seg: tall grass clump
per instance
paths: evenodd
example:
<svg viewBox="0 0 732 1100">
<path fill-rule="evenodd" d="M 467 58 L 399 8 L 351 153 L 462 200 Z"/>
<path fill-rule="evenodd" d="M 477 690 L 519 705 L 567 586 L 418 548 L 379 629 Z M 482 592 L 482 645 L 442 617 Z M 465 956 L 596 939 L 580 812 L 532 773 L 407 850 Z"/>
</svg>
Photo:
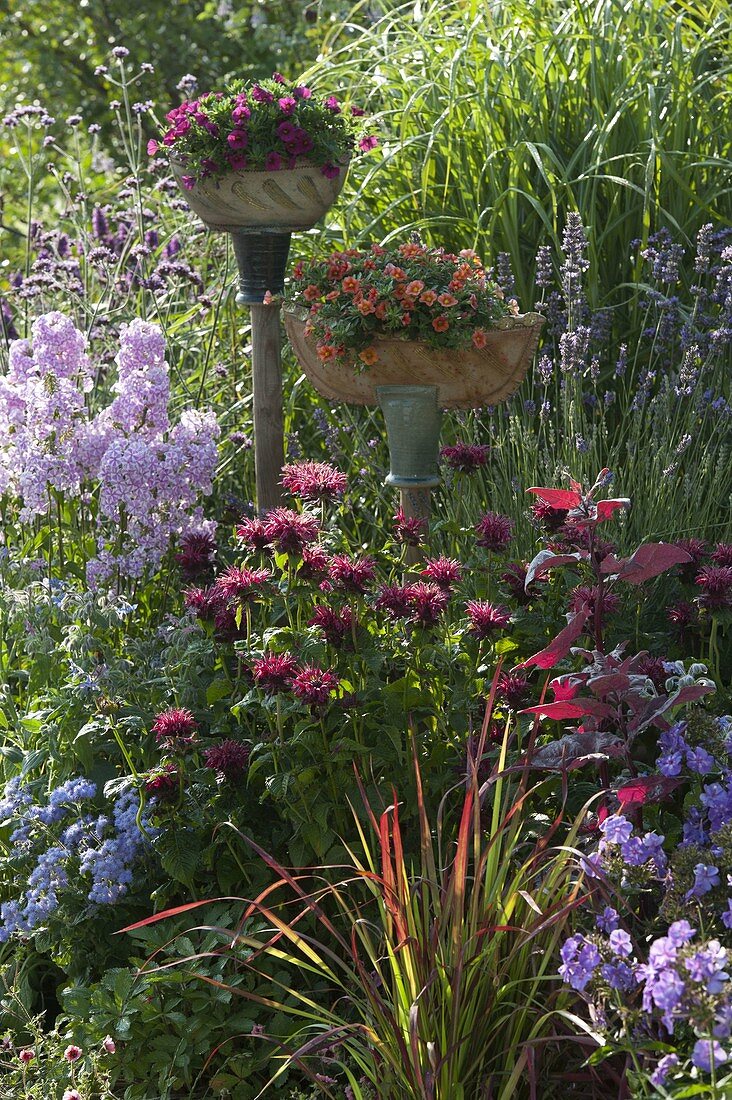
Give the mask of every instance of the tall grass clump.
<svg viewBox="0 0 732 1100">
<path fill-rule="evenodd" d="M 339 1085 L 354 1100 L 513 1100 L 538 1095 L 538 1049 L 557 1020 L 579 1022 L 551 992 L 552 960 L 574 910 L 581 904 L 583 882 L 574 847 L 580 822 L 562 829 L 562 840 L 552 846 L 562 815 L 539 840 L 529 800 L 542 789 L 512 775 L 507 767 L 511 730 L 507 727 L 496 764 L 486 776 L 483 762 L 494 693 L 474 755 L 469 753 L 466 778 L 431 811 L 423 791 L 416 747 L 414 753 L 415 806 L 403 806 L 395 789 L 391 804 L 375 810 L 361 787 L 367 824 L 354 812 L 357 838 L 345 867 L 322 867 L 308 873 L 290 871 L 251 839 L 250 843 L 276 877 L 245 909 L 239 927 L 230 929 L 227 952 L 234 964 L 247 951 L 243 966 L 258 975 L 266 958 L 279 961 L 283 969 L 274 976 L 268 997 L 226 985 L 227 989 L 289 1015 L 296 1025 L 286 1041 L 260 1031 L 260 1037 L 282 1050 L 281 1065 L 270 1086 L 293 1065 L 306 1072 L 319 1096 L 340 1097 Z M 136 929 L 207 903 L 197 902 L 140 921 Z M 306 977 L 308 989 L 285 975 Z M 253 919 L 261 930 L 252 935 Z"/>
<path fill-rule="evenodd" d="M 536 0 L 489 4 L 472 0 L 412 0 L 408 3 L 356 5 L 351 21 L 327 35 L 322 50 L 335 82 L 347 79 L 371 113 L 380 113 L 387 133 L 383 159 L 351 193 L 344 219 L 347 236 L 380 239 L 418 225 L 441 243 L 475 247 L 482 256 L 506 251 L 512 260 L 520 295 L 529 297 L 536 246 L 544 239 L 558 246 L 566 213 L 575 209 L 590 228 L 594 276 L 591 303 L 622 300 L 625 292 L 617 285 L 632 242 L 665 225 L 689 240 L 704 221 L 731 221 L 729 162 L 732 109 L 729 54 L 730 8 L 723 0 L 699 0 L 691 5 L 629 0 Z M 364 24 L 354 42 L 352 24 Z M 374 8 L 384 13 L 374 21 Z"/>
</svg>

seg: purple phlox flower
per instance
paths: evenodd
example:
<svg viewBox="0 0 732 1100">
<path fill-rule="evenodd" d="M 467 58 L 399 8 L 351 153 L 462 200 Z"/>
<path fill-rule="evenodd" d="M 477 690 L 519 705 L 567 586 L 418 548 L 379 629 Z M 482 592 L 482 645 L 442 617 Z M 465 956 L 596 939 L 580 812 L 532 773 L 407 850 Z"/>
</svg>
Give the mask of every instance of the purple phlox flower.
<svg viewBox="0 0 732 1100">
<path fill-rule="evenodd" d="M 727 898 L 727 909 L 722 913 L 720 918 L 722 922 L 727 929 L 732 930 L 732 898 Z"/>
<path fill-rule="evenodd" d="M 708 865 L 700 862 L 694 867 L 694 884 L 691 890 L 687 894 L 687 899 L 694 897 L 701 897 L 710 891 L 721 882 L 718 868 L 712 865 Z"/>
<path fill-rule="evenodd" d="M 667 941 L 676 947 L 680 947 L 690 941 L 696 933 L 696 929 L 692 927 L 687 920 L 683 919 L 671 924 L 668 930 L 667 937 Z"/>
<path fill-rule="evenodd" d="M 619 916 L 616 910 L 610 906 L 606 906 L 602 913 L 596 917 L 596 925 L 598 929 L 607 933 L 614 932 L 619 926 Z"/>
<path fill-rule="evenodd" d="M 692 1054 L 691 1060 L 696 1067 L 707 1073 L 711 1072 L 712 1063 L 715 1068 L 725 1063 L 728 1059 L 728 1055 L 717 1040 L 701 1039 L 695 1043 Z"/>
<path fill-rule="evenodd" d="M 597 967 L 602 963 L 600 952 L 595 944 L 585 939 L 583 935 L 579 934 L 569 938 L 563 945 L 560 952 L 563 961 L 559 968 L 559 973 L 565 982 L 578 991 L 582 991 L 591 980 Z"/>
<path fill-rule="evenodd" d="M 633 951 L 633 947 L 631 939 L 629 935 L 625 930 L 619 929 L 614 929 L 609 936 L 609 943 L 616 955 L 623 957 L 627 957 L 631 955 Z"/>
<path fill-rule="evenodd" d="M 713 756 L 705 749 L 701 745 L 693 749 L 688 749 L 686 756 L 687 766 L 689 770 L 701 775 L 708 774 L 715 769 L 715 761 Z"/>
<path fill-rule="evenodd" d="M 669 1072 L 679 1064 L 679 1059 L 678 1055 L 672 1053 L 661 1058 L 650 1077 L 650 1083 L 655 1087 L 659 1087 L 665 1084 Z"/>
<path fill-rule="evenodd" d="M 710 994 L 720 993 L 729 979 L 729 973 L 723 969 L 727 959 L 727 953 L 717 940 L 711 940 L 694 954 L 686 959 L 684 965 L 692 980 L 702 983 Z"/>
<path fill-rule="evenodd" d="M 600 972 L 602 977 L 613 989 L 622 990 L 629 990 L 633 988 L 637 980 L 631 967 L 622 962 L 612 964 L 608 963 L 603 965 Z"/>
<path fill-rule="evenodd" d="M 607 843 L 622 844 L 628 841 L 632 834 L 633 828 L 631 823 L 621 815 L 615 814 L 609 816 L 601 823 L 599 827 L 604 836 Z"/>
</svg>

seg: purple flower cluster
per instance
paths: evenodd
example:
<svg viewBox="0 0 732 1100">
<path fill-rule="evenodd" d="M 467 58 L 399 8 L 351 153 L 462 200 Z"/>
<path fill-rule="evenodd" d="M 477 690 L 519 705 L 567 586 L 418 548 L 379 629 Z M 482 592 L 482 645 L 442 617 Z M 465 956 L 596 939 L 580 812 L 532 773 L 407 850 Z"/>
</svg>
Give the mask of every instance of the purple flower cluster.
<svg viewBox="0 0 732 1100">
<path fill-rule="evenodd" d="M 163 337 L 158 327 L 138 319 L 122 328 L 113 401 L 95 416 L 87 408 L 86 394 L 93 388 L 94 367 L 88 355 L 85 337 L 64 314 L 54 312 L 38 318 L 32 327 L 32 341 L 15 341 L 10 348 L 8 374 L 0 379 L 0 494 L 7 493 L 21 504 L 21 523 L 47 514 L 56 493 L 99 502 L 92 520 L 96 528 L 98 555 L 88 562 L 87 579 L 94 588 L 117 576 L 137 578 L 160 564 L 173 538 L 201 525 L 200 496 L 211 492 L 211 481 L 217 458 L 218 427 L 212 412 L 184 411 L 178 424 L 171 425 L 168 416 L 169 378 Z"/>
<path fill-rule="evenodd" d="M 77 913 L 85 901 L 97 906 L 114 904 L 127 893 L 133 878 L 133 867 L 142 854 L 145 841 L 137 823 L 140 799 L 133 789 L 120 794 L 112 807 L 111 816 L 90 814 L 84 805 L 97 798 L 97 786 L 82 777 L 70 779 L 50 792 L 45 803 L 35 802 L 31 789 L 17 777 L 6 783 L 0 812 L 15 825 L 10 837 L 11 849 L 5 860 L 17 881 L 26 883 L 17 897 L 4 902 L 0 907 L 0 943 L 7 942 L 14 933 L 27 933 L 47 923 L 68 898 Z"/>
<path fill-rule="evenodd" d="M 599 1003 L 600 1017 L 610 1024 L 606 1013 L 613 1012 L 623 1018 L 633 1014 L 638 996 L 648 1023 L 659 1021 L 665 1035 L 673 1035 L 678 1025 L 692 1028 L 698 1036 L 708 1034 L 711 1027 L 714 1039 L 698 1038 L 691 1052 L 691 1063 L 704 1072 L 709 1072 L 712 1060 L 719 1066 L 727 1060 L 732 1052 L 724 1049 L 719 1040 L 729 1041 L 732 1031 L 732 1013 L 730 1009 L 730 975 L 726 968 L 729 954 L 716 939 L 693 943 L 697 930 L 683 919 L 670 924 L 666 935 L 655 939 L 649 945 L 646 962 L 640 962 L 629 933 L 618 927 L 619 917 L 614 909 L 607 907 L 597 920 L 598 932 L 589 935 L 577 934 L 566 940 L 561 949 L 560 976 L 573 988 Z M 660 1060 L 654 1071 L 654 1083 L 662 1084 L 670 1070 L 680 1062 L 677 1055 Z"/>
</svg>

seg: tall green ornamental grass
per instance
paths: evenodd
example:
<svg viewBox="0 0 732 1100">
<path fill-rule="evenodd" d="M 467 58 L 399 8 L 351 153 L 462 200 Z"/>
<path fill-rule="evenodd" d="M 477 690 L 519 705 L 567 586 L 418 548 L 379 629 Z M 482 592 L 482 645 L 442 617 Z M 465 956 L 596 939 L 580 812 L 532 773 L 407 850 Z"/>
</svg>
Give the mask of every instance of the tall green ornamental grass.
<svg viewBox="0 0 732 1100">
<path fill-rule="evenodd" d="M 386 131 L 383 161 L 353 188 L 343 216 L 347 237 L 381 239 L 419 224 L 438 243 L 475 247 L 485 257 L 504 251 L 511 255 L 521 298 L 530 299 L 536 246 L 543 240 L 558 244 L 567 211 L 577 209 L 590 230 L 594 280 L 590 290 L 592 305 L 623 302 L 627 294 L 620 282 L 631 242 L 664 225 L 690 240 L 704 221 L 732 221 L 729 163 L 732 123 L 729 41 L 731 17 L 727 0 L 699 0 L 693 4 L 630 0 L 514 0 L 493 4 L 478 0 L 414 0 L 396 5 L 382 2 L 356 5 L 350 24 L 332 30 L 321 48 L 333 86 L 347 82 L 370 113 L 381 113 Z M 365 27 L 354 42 L 352 24 Z M 375 8 L 385 13 L 375 21 L 368 19 Z"/>
<path fill-rule="evenodd" d="M 306 1072 L 319 1096 L 342 1097 L 344 1084 L 353 1100 L 516 1100 L 540 1095 L 537 1051 L 558 1019 L 583 1027 L 549 991 L 553 956 L 582 897 L 583 881 L 574 847 L 580 822 L 562 830 L 561 841 L 552 845 L 562 814 L 538 840 L 530 800 L 544 788 L 515 777 L 507 767 L 511 727 L 507 725 L 497 762 L 486 777 L 481 764 L 491 718 L 494 686 L 474 756 L 469 753 L 466 777 L 447 792 L 433 818 L 423 791 L 415 730 L 411 730 L 416 790 L 418 854 L 408 855 L 416 841 L 401 821 L 398 791 L 393 791 L 393 804 L 374 810 L 361 786 L 368 827 L 354 811 L 357 838 L 345 867 L 320 867 L 309 873 L 290 871 L 253 840 L 248 841 L 276 877 L 244 910 L 241 921 L 226 934 L 230 943 L 214 952 L 258 975 L 266 958 L 279 961 L 286 972 L 274 975 L 268 996 L 225 984 L 230 992 L 289 1015 L 297 1028 L 284 1045 L 273 1034 L 260 1037 L 282 1050 L 280 1070 L 257 1096 L 271 1095 L 271 1086 L 294 1065 Z M 197 902 L 149 917 L 125 930 L 137 929 L 209 903 Z M 160 969 L 153 955 L 146 969 Z M 321 1059 L 328 1067 L 327 1073 L 316 1071 Z"/>
</svg>

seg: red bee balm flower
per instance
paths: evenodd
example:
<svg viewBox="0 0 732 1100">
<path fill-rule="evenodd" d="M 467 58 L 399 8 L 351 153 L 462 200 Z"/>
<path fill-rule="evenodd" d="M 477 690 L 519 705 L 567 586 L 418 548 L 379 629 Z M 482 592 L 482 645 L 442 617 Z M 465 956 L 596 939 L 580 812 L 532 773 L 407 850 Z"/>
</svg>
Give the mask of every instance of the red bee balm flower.
<svg viewBox="0 0 732 1100">
<path fill-rule="evenodd" d="M 427 531 L 427 522 L 415 516 L 408 517 L 400 507 L 395 514 L 393 526 L 396 540 L 409 546 L 417 546 L 421 541 L 422 535 Z"/>
<path fill-rule="evenodd" d="M 274 546 L 283 553 L 300 553 L 307 544 L 312 542 L 317 538 L 319 527 L 317 520 L 313 517 L 298 513 L 292 510 L 284 508 L 278 508 L 269 512 L 265 518 L 265 528 L 267 535 Z"/>
<path fill-rule="evenodd" d="M 447 592 L 438 585 L 424 582 L 417 582 L 409 586 L 408 597 L 411 609 L 410 621 L 426 627 L 434 625 L 447 606 L 449 597 Z"/>
<path fill-rule="evenodd" d="M 493 552 L 501 552 L 506 549 L 512 538 L 514 523 L 510 518 L 504 515 L 490 512 L 483 516 L 476 526 L 475 529 L 478 536 L 477 541 L 478 545 Z"/>
<path fill-rule="evenodd" d="M 177 795 L 179 788 L 179 773 L 177 768 L 173 763 L 168 763 L 159 768 L 148 773 L 145 779 L 144 788 L 146 794 L 151 797 L 155 797 L 163 801 L 173 798 Z"/>
<path fill-rule="evenodd" d="M 156 735 L 156 741 L 170 747 L 190 744 L 195 740 L 198 724 L 190 711 L 183 708 L 172 708 L 158 714 L 150 730 Z"/>
<path fill-rule="evenodd" d="M 329 644 L 336 648 L 343 646 L 346 639 L 351 639 L 353 628 L 357 623 L 352 609 L 347 606 L 337 610 L 324 606 L 319 606 L 315 609 L 313 617 L 309 621 L 308 625 L 318 627 Z"/>
<path fill-rule="evenodd" d="M 375 562 L 369 557 L 353 560 L 344 555 L 336 555 L 330 560 L 329 576 L 335 588 L 356 593 L 364 593 L 375 574 Z"/>
<path fill-rule="evenodd" d="M 176 560 L 185 578 L 192 579 L 197 577 L 211 569 L 216 551 L 216 543 L 214 538 L 210 533 L 194 531 L 181 536 L 180 550 L 176 555 Z"/>
<path fill-rule="evenodd" d="M 259 550 L 266 548 L 271 545 L 271 540 L 267 532 L 265 523 L 257 518 L 252 519 L 243 519 L 241 523 L 236 530 L 236 535 L 239 540 L 246 545 Z"/>
<path fill-rule="evenodd" d="M 374 605 L 376 610 L 384 610 L 392 620 L 409 618 L 411 614 L 410 592 L 411 586 L 386 585 L 380 588 L 378 597 Z"/>
<path fill-rule="evenodd" d="M 249 746 L 230 738 L 206 749 L 204 756 L 206 767 L 215 771 L 217 782 L 221 783 L 225 781 L 235 782 L 241 780 L 246 774 L 250 753 Z"/>
<path fill-rule="evenodd" d="M 256 685 L 267 694 L 272 695 L 289 691 L 298 668 L 296 660 L 290 653 L 286 652 L 281 654 L 268 654 L 253 663 L 252 672 Z"/>
<path fill-rule="evenodd" d="M 250 569 L 231 566 L 221 575 L 217 578 L 214 588 L 223 601 L 240 606 L 261 595 L 262 586 L 270 579 L 270 572 L 266 569 Z"/>
<path fill-rule="evenodd" d="M 452 586 L 460 581 L 462 577 L 462 567 L 457 560 L 441 557 L 426 562 L 425 567 L 421 571 L 421 575 L 444 590 L 449 592 Z"/>
<path fill-rule="evenodd" d="M 472 473 L 486 464 L 491 448 L 486 445 L 470 445 L 459 442 L 451 446 L 443 447 L 440 453 L 447 466 L 457 471 L 465 473 Z"/>
<path fill-rule="evenodd" d="M 337 689 L 340 682 L 337 676 L 332 673 L 307 664 L 300 671 L 293 681 L 292 688 L 294 695 L 304 703 L 314 707 L 324 706 L 329 700 L 331 693 Z"/>
<path fill-rule="evenodd" d="M 732 607 L 732 566 L 706 566 L 700 570 L 694 582 L 703 590 L 697 599 L 700 606 L 711 611 L 723 610 Z"/>
<path fill-rule="evenodd" d="M 469 601 L 466 606 L 467 615 L 470 621 L 469 630 L 480 639 L 489 638 L 496 632 L 509 626 L 511 620 L 510 611 L 504 606 L 496 606 L 488 602 L 480 601 Z"/>
<path fill-rule="evenodd" d="M 283 467 L 281 482 L 293 495 L 307 501 L 333 500 L 343 495 L 347 485 L 347 477 L 330 464 L 307 461 Z"/>
</svg>

